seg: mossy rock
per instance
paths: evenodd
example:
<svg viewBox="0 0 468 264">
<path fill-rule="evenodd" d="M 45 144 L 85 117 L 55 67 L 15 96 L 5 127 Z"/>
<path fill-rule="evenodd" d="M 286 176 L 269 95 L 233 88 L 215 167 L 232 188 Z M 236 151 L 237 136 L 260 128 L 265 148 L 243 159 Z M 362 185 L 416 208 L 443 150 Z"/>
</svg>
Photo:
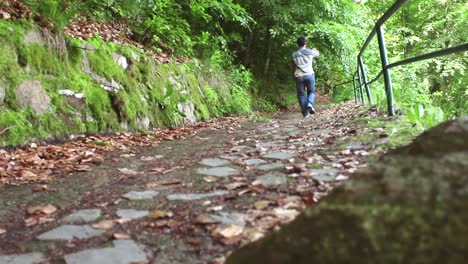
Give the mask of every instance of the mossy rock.
<svg viewBox="0 0 468 264">
<path fill-rule="evenodd" d="M 466 263 L 468 255 L 468 186 L 468 148 L 458 145 L 464 143 L 458 140 L 468 138 L 467 117 L 445 123 L 423 134 L 409 145 L 386 155 L 379 161 L 354 175 L 352 181 L 336 189 L 317 206 L 310 207 L 294 221 L 276 232 L 233 253 L 227 260 L 227 264 L 242 263 L 292 263 L 296 264 L 305 263 Z M 440 150 L 437 155 L 433 156 L 434 150 Z"/>
</svg>

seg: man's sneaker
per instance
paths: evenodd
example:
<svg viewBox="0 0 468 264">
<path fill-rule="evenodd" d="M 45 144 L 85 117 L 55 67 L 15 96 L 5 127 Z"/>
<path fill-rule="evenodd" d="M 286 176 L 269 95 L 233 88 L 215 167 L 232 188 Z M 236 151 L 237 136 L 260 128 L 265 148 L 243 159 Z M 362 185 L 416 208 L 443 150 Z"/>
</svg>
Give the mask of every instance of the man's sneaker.
<svg viewBox="0 0 468 264">
<path fill-rule="evenodd" d="M 313 104 L 309 104 L 308 103 L 307 108 L 310 114 L 315 114 L 315 110 L 313 106 L 311 105 Z"/>
<path fill-rule="evenodd" d="M 311 116 L 308 112 L 305 116 L 304 114 L 304 118 L 309 118 Z"/>
</svg>

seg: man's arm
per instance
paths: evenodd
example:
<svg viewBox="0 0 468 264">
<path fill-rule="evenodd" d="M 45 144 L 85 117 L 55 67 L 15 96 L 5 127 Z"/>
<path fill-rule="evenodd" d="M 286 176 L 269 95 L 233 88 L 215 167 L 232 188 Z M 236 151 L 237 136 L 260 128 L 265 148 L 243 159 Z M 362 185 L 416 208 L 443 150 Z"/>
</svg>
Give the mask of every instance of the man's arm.
<svg viewBox="0 0 468 264">
<path fill-rule="evenodd" d="M 318 50 L 316 48 L 312 48 L 311 50 L 312 54 L 312 57 L 318 57 L 320 54 Z"/>
</svg>

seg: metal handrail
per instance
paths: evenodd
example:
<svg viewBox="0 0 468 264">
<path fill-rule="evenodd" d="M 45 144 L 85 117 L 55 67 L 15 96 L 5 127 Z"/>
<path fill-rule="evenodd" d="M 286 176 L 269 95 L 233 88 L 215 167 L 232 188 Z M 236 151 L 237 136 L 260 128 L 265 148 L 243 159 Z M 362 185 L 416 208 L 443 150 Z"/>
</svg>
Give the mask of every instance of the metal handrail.
<svg viewBox="0 0 468 264">
<path fill-rule="evenodd" d="M 393 104 L 393 92 L 390 71 L 391 68 L 437 57 L 449 55 L 454 53 L 468 51 L 468 43 L 424 54 L 417 56 L 392 63 L 388 63 L 388 58 L 383 29 L 383 24 L 397 12 L 409 0 L 397 0 L 378 20 L 361 48 L 357 58 L 357 67 L 352 80 L 342 83 L 337 86 L 353 82 L 354 90 L 354 97 L 357 104 L 359 97 L 364 104 L 363 87 L 364 85 L 369 102 L 372 106 L 372 97 L 369 86 L 371 84 L 378 80 L 382 75 L 384 76 L 387 99 L 388 112 L 390 116 L 395 115 Z M 380 55 L 381 59 L 382 69 L 377 75 L 376 77 L 369 81 L 367 81 L 367 76 L 364 67 L 364 63 L 362 57 L 363 54 L 377 33 Z M 354 85 L 357 79 L 359 86 Z M 359 90 L 359 95 L 357 94 Z"/>
</svg>

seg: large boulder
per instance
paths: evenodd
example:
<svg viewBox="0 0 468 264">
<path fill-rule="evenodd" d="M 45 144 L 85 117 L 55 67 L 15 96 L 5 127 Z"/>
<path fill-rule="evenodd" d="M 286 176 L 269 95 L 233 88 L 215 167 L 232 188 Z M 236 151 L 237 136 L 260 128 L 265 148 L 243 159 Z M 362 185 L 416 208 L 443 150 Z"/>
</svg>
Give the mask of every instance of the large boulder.
<svg viewBox="0 0 468 264">
<path fill-rule="evenodd" d="M 466 263 L 468 256 L 468 151 L 466 146 L 468 137 L 468 118 L 464 117 L 447 122 L 424 133 L 408 146 L 389 153 L 373 164 L 355 174 L 352 181 L 336 189 L 317 206 L 310 207 L 294 221 L 277 232 L 242 248 L 231 255 L 227 260 L 227 264 L 240 263 L 292 263 L 296 264 L 305 263 Z"/>
<path fill-rule="evenodd" d="M 50 109 L 51 100 L 47 93 L 43 88 L 40 82 L 35 80 L 27 80 L 22 82 L 19 86 L 16 91 L 16 97 L 18 104 L 22 107 L 26 108 L 30 107 L 37 115 L 41 115 Z"/>
</svg>

